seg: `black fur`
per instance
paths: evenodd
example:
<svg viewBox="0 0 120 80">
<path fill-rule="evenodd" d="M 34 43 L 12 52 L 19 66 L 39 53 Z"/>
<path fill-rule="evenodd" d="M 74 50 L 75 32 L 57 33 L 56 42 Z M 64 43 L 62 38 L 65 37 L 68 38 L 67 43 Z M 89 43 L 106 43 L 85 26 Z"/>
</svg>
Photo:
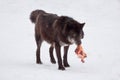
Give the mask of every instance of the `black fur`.
<svg viewBox="0 0 120 80">
<path fill-rule="evenodd" d="M 40 10 L 36 10 L 32 12 L 30 16 L 30 20 L 34 23 L 35 23 L 35 38 L 37 46 L 36 55 L 36 63 L 40 64 L 42 63 L 40 57 L 40 50 L 41 44 L 44 40 L 45 41 L 51 44 L 51 45 L 50 49 L 49 47 L 50 59 L 52 63 L 56 63 L 55 59 L 53 55 L 53 50 L 55 46 L 55 48 L 58 61 L 58 65 L 60 70 L 65 70 L 64 66 L 65 67 L 69 67 L 69 65 L 67 59 L 67 54 L 69 46 L 70 45 L 74 43 L 77 45 L 81 44 L 81 40 L 84 36 L 83 27 L 85 24 L 86 23 L 80 23 L 75 20 L 74 19 L 67 16 L 57 16 L 56 14 L 48 13 L 44 12 L 46 11 Z M 61 50 L 60 52 L 61 46 L 64 46 L 64 51 L 63 62 L 61 56 Z"/>
</svg>

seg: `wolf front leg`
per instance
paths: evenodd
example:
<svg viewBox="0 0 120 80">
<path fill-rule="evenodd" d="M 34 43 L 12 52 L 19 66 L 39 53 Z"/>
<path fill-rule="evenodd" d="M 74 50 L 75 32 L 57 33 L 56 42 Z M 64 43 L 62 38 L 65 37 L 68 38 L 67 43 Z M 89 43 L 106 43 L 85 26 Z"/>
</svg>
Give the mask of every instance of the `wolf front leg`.
<svg viewBox="0 0 120 80">
<path fill-rule="evenodd" d="M 61 70 L 65 70 L 65 69 L 62 63 L 61 52 L 61 47 L 58 42 L 57 44 L 56 42 L 55 47 L 56 53 L 58 61 L 58 69 Z"/>
<path fill-rule="evenodd" d="M 69 46 L 65 46 L 64 49 L 64 54 L 63 58 L 64 66 L 66 67 L 70 67 L 70 64 L 69 66 L 67 58 Z"/>
</svg>

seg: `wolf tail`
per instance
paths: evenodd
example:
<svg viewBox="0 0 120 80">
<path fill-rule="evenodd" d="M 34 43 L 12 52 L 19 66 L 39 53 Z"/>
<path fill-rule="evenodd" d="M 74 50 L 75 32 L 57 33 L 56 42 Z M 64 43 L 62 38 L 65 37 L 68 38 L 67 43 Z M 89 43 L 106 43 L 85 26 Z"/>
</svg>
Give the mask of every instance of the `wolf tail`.
<svg viewBox="0 0 120 80">
<path fill-rule="evenodd" d="M 33 11 L 32 11 L 30 15 L 30 19 L 32 23 L 36 23 L 36 20 L 38 16 L 46 13 L 45 11 L 41 10 L 35 10 Z"/>
</svg>

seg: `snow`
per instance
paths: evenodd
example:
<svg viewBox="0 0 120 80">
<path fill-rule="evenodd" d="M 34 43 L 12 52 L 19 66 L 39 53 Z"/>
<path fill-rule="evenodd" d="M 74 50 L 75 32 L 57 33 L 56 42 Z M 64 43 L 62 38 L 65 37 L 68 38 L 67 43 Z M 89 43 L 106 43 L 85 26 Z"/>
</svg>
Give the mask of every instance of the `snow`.
<svg viewBox="0 0 120 80">
<path fill-rule="evenodd" d="M 120 80 L 120 48 L 120 21 L 120 1 L 118 0 L 0 0 L 0 80 Z M 55 13 L 59 15 L 65 15 L 70 16 L 79 21 L 80 22 L 86 22 L 84 29 L 85 34 L 85 38 L 82 40 L 82 44 L 88 56 L 85 63 L 81 63 L 79 58 L 74 54 L 74 51 L 76 47 L 75 45 L 70 46 L 70 48 L 68 58 L 69 64 L 72 66 L 64 71 L 61 71 L 57 69 L 57 64 L 52 64 L 50 63 L 48 50 L 49 46 L 45 41 L 42 45 L 42 50 L 41 52 L 43 64 L 38 66 L 35 62 L 35 51 L 36 47 L 34 39 L 34 25 L 30 22 L 29 18 L 30 12 L 36 9 L 42 9 L 48 12 Z"/>
</svg>

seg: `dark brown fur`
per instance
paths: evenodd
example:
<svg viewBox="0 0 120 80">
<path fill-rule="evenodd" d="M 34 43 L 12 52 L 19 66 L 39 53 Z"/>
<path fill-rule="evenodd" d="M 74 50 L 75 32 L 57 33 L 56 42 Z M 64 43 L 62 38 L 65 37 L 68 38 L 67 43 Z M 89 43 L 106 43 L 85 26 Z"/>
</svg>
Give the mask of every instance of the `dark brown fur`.
<svg viewBox="0 0 120 80">
<path fill-rule="evenodd" d="M 82 39 L 84 35 L 83 31 L 83 27 L 85 23 L 82 23 L 82 24 L 69 17 L 65 16 L 57 16 L 56 14 L 46 13 L 45 11 L 41 10 L 36 10 L 32 12 L 30 16 L 30 20 L 34 23 L 35 23 L 35 38 L 37 46 L 36 55 L 36 63 L 40 64 L 42 63 L 40 57 L 40 50 L 41 44 L 44 40 L 45 41 L 51 44 L 51 45 L 50 49 L 49 47 L 50 59 L 52 63 L 56 63 L 56 62 L 53 55 L 53 50 L 55 46 L 55 48 L 58 61 L 58 67 L 59 65 L 58 69 L 63 70 L 65 70 L 64 66 L 65 67 L 69 67 L 69 65 L 67 59 L 67 54 L 69 46 L 70 45 L 74 43 L 78 44 L 77 45 L 81 44 L 81 39 Z M 63 62 L 62 63 L 61 52 L 61 45 L 62 47 L 65 43 L 64 50 Z"/>
</svg>

